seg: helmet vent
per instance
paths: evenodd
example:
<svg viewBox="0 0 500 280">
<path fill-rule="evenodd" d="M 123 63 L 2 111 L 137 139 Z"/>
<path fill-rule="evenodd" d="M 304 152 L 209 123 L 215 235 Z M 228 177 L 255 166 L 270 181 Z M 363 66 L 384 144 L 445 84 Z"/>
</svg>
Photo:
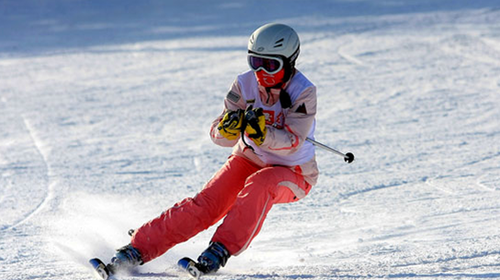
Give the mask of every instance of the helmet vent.
<svg viewBox="0 0 500 280">
<path fill-rule="evenodd" d="M 281 38 L 281 39 L 275 42 L 274 48 L 278 48 L 283 46 L 282 42 L 284 41 L 284 38 Z"/>
</svg>

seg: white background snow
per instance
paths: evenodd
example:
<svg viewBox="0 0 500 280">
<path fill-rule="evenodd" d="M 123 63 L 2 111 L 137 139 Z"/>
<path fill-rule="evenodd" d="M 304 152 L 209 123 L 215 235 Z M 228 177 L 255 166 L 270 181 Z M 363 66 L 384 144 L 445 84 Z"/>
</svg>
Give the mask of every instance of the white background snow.
<svg viewBox="0 0 500 280">
<path fill-rule="evenodd" d="M 273 207 L 261 233 L 244 254 L 230 259 L 226 267 L 207 279 L 500 279 L 500 3 L 495 0 L 392 1 L 344 0 L 288 1 L 131 1 L 27 0 L 23 1 L 0 1 L 0 279 L 95 279 L 87 260 L 96 256 L 108 261 L 116 248 L 129 243 L 128 230 L 141 225 L 186 196 L 193 196 L 223 163 L 232 150 L 213 145 L 208 135 L 209 124 L 221 111 L 223 98 L 236 75 L 246 70 L 246 45 L 249 34 L 266 22 L 282 22 L 295 27 L 303 42 L 297 67 L 318 86 L 317 141 L 356 155 L 356 161 L 349 165 L 331 153 L 316 150 L 321 177 L 309 196 L 297 203 Z M 196 257 L 207 245 L 215 226 L 121 279 L 188 279 L 174 267 L 181 256 Z"/>
</svg>

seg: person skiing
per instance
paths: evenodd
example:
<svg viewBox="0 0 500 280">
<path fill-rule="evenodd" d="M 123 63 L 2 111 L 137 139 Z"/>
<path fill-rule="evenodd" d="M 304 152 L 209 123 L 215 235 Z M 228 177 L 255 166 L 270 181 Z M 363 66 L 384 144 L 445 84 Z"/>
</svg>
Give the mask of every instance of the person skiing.
<svg viewBox="0 0 500 280">
<path fill-rule="evenodd" d="M 224 100 L 224 110 L 211 124 L 210 137 L 215 144 L 225 147 L 233 147 L 233 152 L 226 162 L 193 198 L 186 198 L 134 231 L 130 243 L 117 251 L 108 267 L 112 272 L 146 263 L 162 255 L 176 244 L 186 241 L 224 218 L 214 234 L 207 249 L 203 251 L 197 259 L 196 268 L 203 274 L 216 272 L 232 256 L 236 256 L 245 251 L 261 229 L 267 214 L 274 204 L 295 202 L 305 197 L 316 183 L 319 174 L 315 158 L 315 147 L 306 138 L 314 139 L 316 104 L 316 87 L 294 66 L 300 51 L 300 42 L 297 33 L 289 26 L 277 23 L 271 23 L 262 26 L 253 32 L 249 38 L 247 59 L 250 70 L 239 75 L 232 85 Z"/>
</svg>

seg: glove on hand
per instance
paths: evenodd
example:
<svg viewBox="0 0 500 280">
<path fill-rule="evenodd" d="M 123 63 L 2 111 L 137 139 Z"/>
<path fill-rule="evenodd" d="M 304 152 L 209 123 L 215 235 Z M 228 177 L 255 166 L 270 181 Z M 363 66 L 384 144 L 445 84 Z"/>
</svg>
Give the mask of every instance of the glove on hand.
<svg viewBox="0 0 500 280">
<path fill-rule="evenodd" d="M 244 111 L 240 109 L 236 111 L 229 111 L 225 114 L 223 118 L 219 123 L 217 128 L 222 136 L 229 140 L 234 140 L 238 138 L 240 133 L 243 119 Z"/>
<path fill-rule="evenodd" d="M 265 117 L 263 113 L 263 108 L 254 108 L 256 109 L 247 110 L 245 114 L 245 120 L 246 124 L 245 131 L 248 135 L 248 136 L 253 142 L 259 146 L 264 142 L 266 136 L 267 130 L 265 123 Z"/>
</svg>

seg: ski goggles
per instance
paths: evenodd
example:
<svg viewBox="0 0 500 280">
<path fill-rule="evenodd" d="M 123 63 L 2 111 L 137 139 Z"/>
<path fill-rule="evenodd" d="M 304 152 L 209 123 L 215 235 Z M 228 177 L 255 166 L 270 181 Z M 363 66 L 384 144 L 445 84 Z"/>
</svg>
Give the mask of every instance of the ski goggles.
<svg viewBox="0 0 500 280">
<path fill-rule="evenodd" d="M 284 64 L 282 59 L 278 57 L 258 55 L 256 54 L 248 54 L 248 63 L 250 67 L 253 71 L 256 71 L 263 70 L 269 74 L 275 74 L 279 72 L 283 67 L 283 63 Z"/>
</svg>

